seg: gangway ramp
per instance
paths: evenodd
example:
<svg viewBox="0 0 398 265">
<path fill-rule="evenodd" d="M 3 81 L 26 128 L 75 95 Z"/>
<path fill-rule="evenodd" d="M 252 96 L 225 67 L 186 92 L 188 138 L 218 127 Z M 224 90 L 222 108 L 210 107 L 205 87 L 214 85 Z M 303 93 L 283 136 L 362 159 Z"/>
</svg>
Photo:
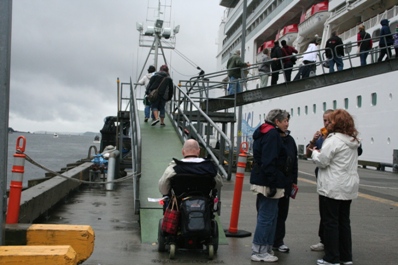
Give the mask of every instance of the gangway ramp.
<svg viewBox="0 0 398 265">
<path fill-rule="evenodd" d="M 181 154 L 182 144 L 168 118 L 165 118 L 165 126 L 160 126 L 160 122 L 156 126 L 151 126 L 151 120 L 145 124 L 144 119 L 144 114 L 140 111 L 140 121 L 142 140 L 142 156 L 141 173 L 139 191 L 140 208 L 139 212 L 140 216 L 141 236 L 142 243 L 152 243 L 157 242 L 158 223 L 162 215 L 162 209 L 159 203 L 148 201 L 148 198 L 161 198 L 158 188 L 158 181 L 165 169 L 173 158 L 180 158 Z"/>
<path fill-rule="evenodd" d="M 173 158 L 181 158 L 182 143 L 175 130 L 168 116 L 166 114 L 165 122 L 165 126 L 156 125 L 152 127 L 150 122 L 145 123 L 143 112 L 139 112 L 142 140 L 142 159 L 139 196 L 140 202 L 140 211 L 139 209 L 141 232 L 141 239 L 142 243 L 147 243 L 152 244 L 157 242 L 158 228 L 159 220 L 162 216 L 162 208 L 160 204 L 156 202 L 149 202 L 148 198 L 161 198 L 158 188 L 158 181 L 162 174 Z M 226 238 L 219 221 L 219 244 L 226 244 Z"/>
<path fill-rule="evenodd" d="M 366 66 L 347 68 L 342 71 L 331 73 L 326 73 L 303 79 L 286 83 L 286 82 L 266 87 L 245 91 L 236 95 L 236 106 L 241 106 L 266 100 L 298 93 L 311 90 L 347 82 L 353 81 L 372 76 L 390 72 L 398 71 L 398 60 L 390 60 L 386 61 L 366 65 Z M 206 111 L 206 106 L 208 106 L 208 111 L 213 112 L 232 108 L 235 106 L 235 102 L 233 101 L 234 95 L 230 95 L 211 99 L 201 102 L 201 108 Z"/>
</svg>

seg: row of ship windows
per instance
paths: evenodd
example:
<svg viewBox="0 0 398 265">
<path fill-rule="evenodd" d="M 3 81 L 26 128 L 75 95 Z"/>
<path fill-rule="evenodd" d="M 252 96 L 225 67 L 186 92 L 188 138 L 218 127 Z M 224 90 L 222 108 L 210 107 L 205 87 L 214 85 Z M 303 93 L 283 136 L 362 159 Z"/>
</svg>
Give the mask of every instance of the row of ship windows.
<svg viewBox="0 0 398 265">
<path fill-rule="evenodd" d="M 269 19 L 272 12 L 281 4 L 286 0 L 277 0 L 267 7 L 267 8 L 252 24 L 247 27 L 247 34 L 254 30 L 261 22 L 267 18 Z M 226 37 L 223 41 L 223 46 L 236 32 L 241 31 L 242 23 L 242 19 L 237 19 L 236 22 L 230 30 L 226 33 Z M 233 51 L 237 48 L 239 43 L 241 43 L 241 36 L 236 39 L 222 55 L 223 59 L 230 56 Z M 253 13 L 253 15 L 258 7 L 259 7 L 263 0 L 252 1 L 247 8 L 247 11 L 249 15 Z"/>
<path fill-rule="evenodd" d="M 323 112 L 327 110 L 327 109 L 338 109 L 337 100 L 333 100 L 331 108 L 329 107 L 328 106 L 327 102 L 323 102 L 322 104 L 322 108 Z M 377 93 L 372 93 L 371 95 L 370 102 L 371 106 L 376 106 L 377 104 Z M 363 96 L 359 95 L 356 98 L 356 108 L 361 108 L 362 106 L 362 97 Z M 348 110 L 349 108 L 349 99 L 345 97 L 344 102 L 344 109 Z M 312 113 L 315 114 L 317 113 L 317 104 L 313 104 L 312 107 Z M 304 109 L 304 115 L 308 115 L 309 110 L 309 106 L 305 106 Z M 297 107 L 297 114 L 299 117 L 302 113 L 301 112 L 301 107 Z M 294 112 L 294 108 L 291 108 L 290 115 L 292 116 L 296 115 Z M 392 96 L 390 93 L 390 98 L 391 100 Z"/>
</svg>

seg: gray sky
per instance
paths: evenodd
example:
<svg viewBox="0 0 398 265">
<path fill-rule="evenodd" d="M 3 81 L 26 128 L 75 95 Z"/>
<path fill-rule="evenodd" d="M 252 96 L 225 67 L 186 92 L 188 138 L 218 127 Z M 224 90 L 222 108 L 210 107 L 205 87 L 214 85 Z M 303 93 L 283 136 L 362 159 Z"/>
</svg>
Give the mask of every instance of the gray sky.
<svg viewBox="0 0 398 265">
<path fill-rule="evenodd" d="M 140 48 L 138 44 L 139 33 L 136 29 L 136 21 L 146 25 L 148 0 L 17 0 L 13 2 L 12 27 L 11 73 L 9 126 L 19 131 L 98 132 L 102 128 L 104 116 L 116 115 L 117 105 L 116 78 L 120 78 L 121 82 L 136 81 L 149 52 L 149 48 Z M 171 25 L 180 25 L 180 31 L 177 35 L 176 49 L 207 72 L 216 71 L 216 60 L 218 28 L 221 21 L 223 9 L 219 4 L 220 0 L 172 0 L 171 17 Z M 175 82 L 197 74 L 197 70 L 173 51 L 168 59 Z M 151 6 L 156 5 L 157 0 L 150 0 Z"/>
</svg>

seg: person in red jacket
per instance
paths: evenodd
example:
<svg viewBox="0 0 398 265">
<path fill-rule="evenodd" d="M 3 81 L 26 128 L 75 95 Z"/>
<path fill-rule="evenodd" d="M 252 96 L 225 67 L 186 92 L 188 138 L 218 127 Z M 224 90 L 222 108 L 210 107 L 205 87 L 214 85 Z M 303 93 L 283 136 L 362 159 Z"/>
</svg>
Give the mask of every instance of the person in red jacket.
<svg viewBox="0 0 398 265">
<path fill-rule="evenodd" d="M 293 56 L 293 53 L 297 54 L 298 52 L 294 47 L 287 45 L 287 44 L 285 40 L 282 40 L 281 42 L 282 46 L 282 50 L 286 58 L 283 61 L 284 67 L 284 71 L 286 82 L 290 82 L 291 81 L 291 77 L 292 69 L 295 63 L 295 56 Z"/>
</svg>

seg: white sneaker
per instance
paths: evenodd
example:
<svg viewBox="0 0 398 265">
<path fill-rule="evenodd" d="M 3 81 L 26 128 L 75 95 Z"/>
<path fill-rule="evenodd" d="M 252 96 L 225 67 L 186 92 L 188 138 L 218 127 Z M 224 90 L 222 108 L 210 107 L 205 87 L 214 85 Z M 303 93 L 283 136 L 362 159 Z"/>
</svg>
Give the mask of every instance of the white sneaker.
<svg viewBox="0 0 398 265">
<path fill-rule="evenodd" d="M 317 265 L 340 265 L 340 263 L 330 263 L 326 261 L 322 260 L 324 259 L 320 259 L 318 260 L 317 261 Z"/>
<path fill-rule="evenodd" d="M 278 261 L 278 257 L 272 255 L 268 253 L 264 253 L 262 254 L 255 254 L 251 255 L 251 260 L 254 261 L 273 262 L 274 262 Z"/>
<path fill-rule="evenodd" d="M 160 122 L 160 119 L 159 118 L 155 120 L 151 123 L 151 126 L 153 126 Z"/>
<path fill-rule="evenodd" d="M 351 261 L 347 261 L 345 262 L 341 261 L 341 264 L 346 265 L 353 265 L 353 262 Z"/>
<path fill-rule="evenodd" d="M 320 242 L 320 243 L 315 244 L 310 246 L 310 249 L 313 251 L 323 251 L 324 249 L 324 244 Z"/>
<path fill-rule="evenodd" d="M 289 252 L 289 250 L 290 250 L 288 246 L 283 244 L 284 245 L 282 245 L 277 248 L 273 248 L 276 250 L 280 252 L 286 253 L 284 252 Z"/>
</svg>

